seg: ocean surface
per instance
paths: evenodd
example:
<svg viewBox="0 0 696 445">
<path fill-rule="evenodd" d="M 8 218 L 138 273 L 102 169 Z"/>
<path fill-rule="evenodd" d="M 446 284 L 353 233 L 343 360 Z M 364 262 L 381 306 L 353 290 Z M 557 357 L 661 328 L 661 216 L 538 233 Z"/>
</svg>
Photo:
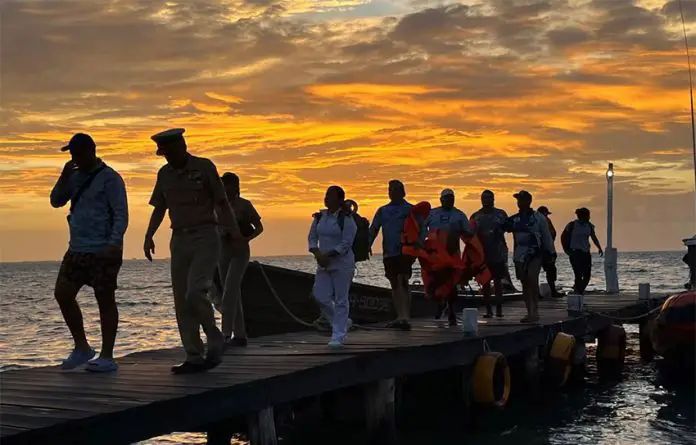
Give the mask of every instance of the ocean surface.
<svg viewBox="0 0 696 445">
<path fill-rule="evenodd" d="M 666 444 L 679 445 L 696 444 L 696 400 L 693 384 L 671 386 L 663 382 L 654 364 L 642 364 L 637 357 L 637 330 L 629 328 L 630 353 L 625 378 L 619 383 L 608 384 L 597 379 L 595 373 L 589 372 L 583 385 L 545 399 L 531 407 L 525 402 L 512 403 L 494 422 L 473 432 L 427 424 L 415 425 L 403 435 L 407 445 L 424 444 L 452 445 L 459 444 Z M 0 370 L 58 364 L 71 351 L 72 343 L 52 294 L 59 263 L 55 262 L 0 263 Z M 116 349 L 117 357 L 148 349 L 180 346 L 173 308 L 168 261 L 124 261 L 119 281 L 120 287 L 117 294 L 120 313 L 120 323 Z M 666 292 L 682 288 L 687 278 L 687 267 L 681 262 L 682 252 L 653 252 L 649 253 L 619 253 L 618 264 L 621 290 L 637 291 L 638 283 L 649 282 L 653 292 Z M 86 330 L 91 344 L 97 348 L 100 344 L 97 306 L 90 289 L 84 289 L 78 298 L 84 314 Z M 356 281 L 387 287 L 379 256 L 359 265 Z M 315 265 L 310 257 L 265 257 L 256 259 L 263 263 L 312 272 Z M 176 434 L 142 442 L 150 445 L 206 443 L 202 434 Z M 569 288 L 572 283 L 572 274 L 567 258 L 562 254 L 558 260 L 560 288 Z M 602 258 L 594 254 L 593 277 L 589 289 L 604 289 Z M 307 439 L 300 442 L 332 445 L 355 443 L 352 438 L 343 436 L 333 439 L 324 435 L 319 441 Z M 452 418 L 455 426 L 462 422 Z"/>
</svg>

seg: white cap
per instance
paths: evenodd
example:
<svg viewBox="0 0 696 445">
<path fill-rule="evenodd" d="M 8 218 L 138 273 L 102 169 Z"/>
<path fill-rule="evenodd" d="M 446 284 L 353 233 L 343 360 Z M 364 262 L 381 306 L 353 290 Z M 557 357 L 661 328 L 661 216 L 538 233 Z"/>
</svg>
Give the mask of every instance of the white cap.
<svg viewBox="0 0 696 445">
<path fill-rule="evenodd" d="M 448 188 L 443 190 L 442 191 L 440 195 L 441 198 L 448 196 L 450 196 L 454 197 L 454 191 L 451 189 Z"/>
</svg>

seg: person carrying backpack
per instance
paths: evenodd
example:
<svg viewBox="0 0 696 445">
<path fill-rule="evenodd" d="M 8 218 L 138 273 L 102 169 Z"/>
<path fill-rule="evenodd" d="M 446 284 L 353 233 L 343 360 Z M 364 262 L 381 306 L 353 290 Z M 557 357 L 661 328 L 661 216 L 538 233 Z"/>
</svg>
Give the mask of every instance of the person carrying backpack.
<svg viewBox="0 0 696 445">
<path fill-rule="evenodd" d="M 573 291 L 582 295 L 590 281 L 592 262 L 589 239 L 591 238 L 599 252 L 600 256 L 604 255 L 599 241 L 595 233 L 595 227 L 590 221 L 590 210 L 586 208 L 580 208 L 575 211 L 577 218 L 575 221 L 571 221 L 565 228 L 561 237 L 561 242 L 564 250 L 569 256 L 571 265 L 575 276 Z"/>
<path fill-rule="evenodd" d="M 331 340 L 327 345 L 331 348 L 342 348 L 351 323 L 349 316 L 349 293 L 354 274 L 356 261 L 353 246 L 358 231 L 358 227 L 352 214 L 347 214 L 345 207 L 345 192 L 341 187 L 334 185 L 327 189 L 324 201 L 327 208 L 315 215 L 308 236 L 309 252 L 313 254 L 317 264 L 317 269 L 313 291 L 313 295 L 319 306 L 323 316 L 331 323 L 332 333 Z"/>
</svg>

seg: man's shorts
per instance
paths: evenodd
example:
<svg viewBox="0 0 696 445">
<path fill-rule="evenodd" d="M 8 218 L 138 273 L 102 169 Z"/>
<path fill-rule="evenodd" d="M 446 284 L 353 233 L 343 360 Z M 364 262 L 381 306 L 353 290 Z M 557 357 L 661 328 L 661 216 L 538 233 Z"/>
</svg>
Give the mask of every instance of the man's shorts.
<svg viewBox="0 0 696 445">
<path fill-rule="evenodd" d="M 507 262 L 497 262 L 495 263 L 487 264 L 487 267 L 491 274 L 494 280 L 501 280 L 508 277 L 508 267 Z"/>
<path fill-rule="evenodd" d="M 400 275 L 410 279 L 412 275 L 412 268 L 416 258 L 406 255 L 397 255 L 399 256 L 385 257 L 383 261 L 386 278 L 391 281 L 395 281 Z"/>
<path fill-rule="evenodd" d="M 122 265 L 122 257 L 106 256 L 96 253 L 90 253 L 74 252 L 68 251 L 64 256 L 58 275 L 56 285 L 56 289 L 62 286 L 81 287 L 86 285 L 91 287 L 96 291 L 112 292 L 118 288 L 117 280 L 120 269 Z"/>
</svg>

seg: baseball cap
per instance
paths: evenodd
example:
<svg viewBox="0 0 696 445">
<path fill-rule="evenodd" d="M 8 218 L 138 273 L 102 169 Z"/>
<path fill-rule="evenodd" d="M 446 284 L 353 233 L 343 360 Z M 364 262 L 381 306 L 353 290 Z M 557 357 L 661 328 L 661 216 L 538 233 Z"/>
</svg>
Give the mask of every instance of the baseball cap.
<svg viewBox="0 0 696 445">
<path fill-rule="evenodd" d="M 441 198 L 448 196 L 450 196 L 454 197 L 455 195 L 453 190 L 448 188 L 447 188 L 443 190 L 442 191 L 440 195 Z"/>
<path fill-rule="evenodd" d="M 65 152 L 65 151 L 83 148 L 88 148 L 93 149 L 97 147 L 92 137 L 87 134 L 83 133 L 75 133 L 71 138 L 68 144 L 62 147 L 61 151 Z"/>
<path fill-rule="evenodd" d="M 513 195 L 514 198 L 519 199 L 526 198 L 531 200 L 532 199 L 532 195 L 527 191 L 525 190 L 521 190 Z"/>
<path fill-rule="evenodd" d="M 548 207 L 544 206 L 541 206 L 536 210 L 540 213 L 547 215 L 551 215 L 553 213 L 549 211 Z"/>
</svg>

